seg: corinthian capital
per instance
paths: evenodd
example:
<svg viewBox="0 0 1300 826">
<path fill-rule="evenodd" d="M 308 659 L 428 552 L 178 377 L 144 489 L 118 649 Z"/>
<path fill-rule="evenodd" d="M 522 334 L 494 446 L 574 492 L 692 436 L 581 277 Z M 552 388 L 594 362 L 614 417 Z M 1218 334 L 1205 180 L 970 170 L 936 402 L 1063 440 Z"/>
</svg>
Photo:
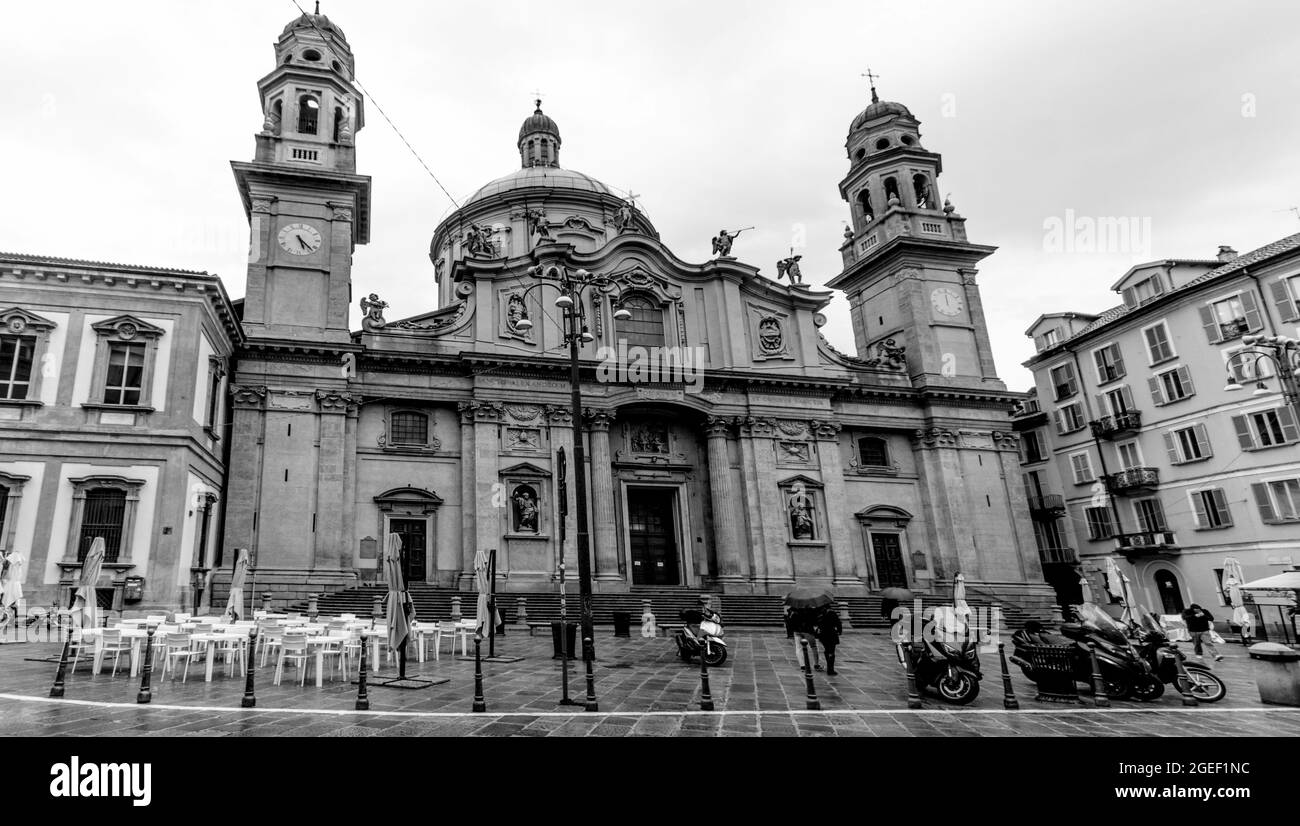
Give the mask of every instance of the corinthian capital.
<svg viewBox="0 0 1300 826">
<path fill-rule="evenodd" d="M 818 420 L 812 420 L 809 424 L 814 438 L 818 440 L 835 440 L 843 426 L 838 422 Z"/>
<path fill-rule="evenodd" d="M 266 386 L 257 386 L 233 384 L 229 386 L 235 408 L 260 409 L 264 406 L 267 390 Z"/>
<path fill-rule="evenodd" d="M 708 437 L 713 438 L 728 438 L 733 434 L 735 425 L 737 421 L 734 417 L 722 417 L 708 416 L 705 421 L 705 425 L 704 430 Z"/>
<path fill-rule="evenodd" d="M 608 431 L 610 426 L 615 418 L 615 413 L 611 410 L 602 410 L 587 408 L 583 410 L 589 431 Z"/>
<path fill-rule="evenodd" d="M 462 423 L 485 422 L 500 422 L 504 416 L 504 404 L 500 402 L 474 400 L 467 402 L 458 402 L 458 410 L 460 414 Z"/>
</svg>

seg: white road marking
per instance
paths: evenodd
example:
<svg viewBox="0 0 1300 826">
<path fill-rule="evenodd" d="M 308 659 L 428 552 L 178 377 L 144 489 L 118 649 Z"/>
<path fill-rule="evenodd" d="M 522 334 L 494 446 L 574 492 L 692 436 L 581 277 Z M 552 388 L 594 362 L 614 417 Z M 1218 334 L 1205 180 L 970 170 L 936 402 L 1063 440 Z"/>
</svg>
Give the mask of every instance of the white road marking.
<svg viewBox="0 0 1300 826">
<path fill-rule="evenodd" d="M 0 700 L 117 709 L 153 709 L 173 711 L 203 711 L 224 713 L 344 716 L 426 718 L 433 719 L 548 718 L 619 717 L 669 717 L 692 716 L 717 717 L 733 716 L 912 715 L 954 717 L 958 718 L 971 715 L 1037 715 L 1184 714 L 1228 713 L 1233 714 L 1249 713 L 1300 714 L 1300 707 L 1265 707 L 1231 708 L 1194 707 L 1021 709 L 1017 710 L 991 709 L 896 709 L 829 709 L 817 711 L 802 709 L 778 710 L 727 710 L 707 712 L 694 709 L 675 711 L 581 711 L 443 712 L 421 711 L 278 708 L 260 707 L 249 708 L 193 705 L 118 703 L 0 693 Z"/>
</svg>

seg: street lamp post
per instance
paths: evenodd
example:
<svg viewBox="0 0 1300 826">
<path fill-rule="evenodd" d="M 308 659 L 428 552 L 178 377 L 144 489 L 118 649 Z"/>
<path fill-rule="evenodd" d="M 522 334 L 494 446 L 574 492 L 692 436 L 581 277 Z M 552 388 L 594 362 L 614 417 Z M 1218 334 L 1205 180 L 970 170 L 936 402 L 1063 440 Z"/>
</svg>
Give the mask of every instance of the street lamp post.
<svg viewBox="0 0 1300 826">
<path fill-rule="evenodd" d="M 1237 391 L 1243 387 L 1233 372 L 1234 361 L 1249 361 L 1256 388 L 1252 395 L 1265 395 L 1271 391 L 1259 372 L 1258 364 L 1261 360 L 1271 362 L 1276 369 L 1283 398 L 1290 406 L 1298 421 L 1300 421 L 1300 385 L 1297 380 L 1300 375 L 1300 340 L 1282 336 L 1247 335 L 1241 339 L 1246 348 L 1230 356 L 1224 366 L 1228 376 L 1224 391 Z"/>
<path fill-rule="evenodd" d="M 533 323 L 527 314 L 527 294 L 548 284 L 559 292 L 553 304 L 563 312 L 562 332 L 569 349 L 569 376 L 571 392 L 571 409 L 574 425 L 574 473 L 577 531 L 577 551 L 581 631 L 583 642 L 583 658 L 589 670 L 595 655 L 593 626 L 590 545 L 588 518 L 583 416 L 580 379 L 580 345 L 595 341 L 586 324 L 583 297 L 589 291 L 600 296 L 620 292 L 617 285 L 604 276 L 594 275 L 583 269 L 571 271 L 566 267 L 554 265 L 540 265 L 529 268 L 529 274 L 539 280 L 520 296 L 526 310 L 516 323 L 516 329 L 525 332 L 533 328 Z M 628 320 L 632 315 L 625 309 L 620 308 L 613 313 L 616 320 Z M 595 699 L 589 691 L 586 711 L 597 711 Z"/>
</svg>

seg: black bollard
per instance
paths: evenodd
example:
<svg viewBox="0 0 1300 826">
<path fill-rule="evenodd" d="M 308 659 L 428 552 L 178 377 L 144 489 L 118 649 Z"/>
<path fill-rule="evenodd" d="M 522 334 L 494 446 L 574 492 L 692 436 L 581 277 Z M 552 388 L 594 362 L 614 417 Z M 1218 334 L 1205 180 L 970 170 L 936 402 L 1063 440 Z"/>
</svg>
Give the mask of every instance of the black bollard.
<svg viewBox="0 0 1300 826">
<path fill-rule="evenodd" d="M 700 672 L 701 680 L 701 692 L 700 708 L 704 711 L 714 711 L 715 709 L 711 695 L 705 649 L 702 648 L 700 652 L 701 668 Z"/>
<path fill-rule="evenodd" d="M 255 707 L 256 703 L 254 691 L 254 677 L 255 655 L 257 640 L 257 631 L 255 625 L 250 633 L 247 651 L 245 656 L 246 682 L 245 692 L 241 702 L 241 707 L 246 708 Z"/>
<path fill-rule="evenodd" d="M 147 627 L 147 633 L 144 643 L 145 647 L 141 686 L 137 696 L 137 703 L 144 704 L 150 703 L 152 698 L 151 689 L 153 637 L 155 633 L 155 627 L 151 625 Z"/>
<path fill-rule="evenodd" d="M 595 692 L 593 665 L 594 653 L 594 640 L 590 637 L 584 637 L 583 641 L 586 678 L 586 696 L 584 710 L 590 712 L 598 711 L 598 705 Z"/>
<path fill-rule="evenodd" d="M 923 705 L 918 691 L 915 670 L 910 642 L 899 644 L 899 649 L 902 653 L 904 659 L 907 689 L 907 705 L 909 709 L 921 709 Z"/>
<path fill-rule="evenodd" d="M 1004 708 L 1010 710 L 1019 709 L 1019 704 L 1012 687 L 1010 674 L 1009 674 L 1005 652 L 1005 647 L 1003 643 L 998 643 L 998 649 L 1004 692 Z"/>
<path fill-rule="evenodd" d="M 806 685 L 806 708 L 809 710 L 820 710 L 821 706 L 816 694 L 812 673 L 812 667 L 810 656 L 809 646 L 806 638 L 802 637 L 800 639 L 803 656 L 803 667 Z"/>
<path fill-rule="evenodd" d="M 486 706 L 483 691 L 483 677 L 481 665 L 481 647 L 482 637 L 481 632 L 475 634 L 475 659 L 474 696 L 472 708 L 472 712 L 477 713 L 481 713 L 486 711 Z"/>
<path fill-rule="evenodd" d="M 367 670 L 369 655 L 364 637 L 362 637 L 363 643 L 361 653 L 361 659 L 358 684 L 358 693 L 355 705 L 355 710 L 369 710 L 370 707 L 367 690 Z"/>
<path fill-rule="evenodd" d="M 64 696 L 65 690 L 65 672 L 73 634 L 73 630 L 69 628 L 67 637 L 62 652 L 54 683 L 48 695 L 52 698 L 60 698 Z"/>
<path fill-rule="evenodd" d="M 1111 704 L 1106 692 L 1104 682 L 1096 652 L 1095 644 L 1087 643 L 1090 655 L 1094 693 L 1094 703 L 1096 707 L 1110 707 Z"/>
<path fill-rule="evenodd" d="M 1178 674 L 1177 683 L 1182 700 L 1182 705 L 1189 707 L 1199 706 L 1199 701 L 1191 691 L 1191 683 L 1190 676 L 1187 671 L 1181 655 L 1177 655 L 1176 661 Z"/>
</svg>

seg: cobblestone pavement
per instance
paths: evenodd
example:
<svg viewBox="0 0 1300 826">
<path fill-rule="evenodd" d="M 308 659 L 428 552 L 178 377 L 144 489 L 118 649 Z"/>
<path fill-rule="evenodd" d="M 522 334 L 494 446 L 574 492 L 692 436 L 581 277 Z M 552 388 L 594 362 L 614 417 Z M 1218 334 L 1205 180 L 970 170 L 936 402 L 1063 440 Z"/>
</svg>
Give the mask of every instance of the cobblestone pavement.
<svg viewBox="0 0 1300 826">
<path fill-rule="evenodd" d="M 1011 679 L 1022 710 L 1005 712 L 996 655 L 982 655 L 985 676 L 980 697 L 970 707 L 954 708 L 927 697 L 923 711 L 907 711 L 904 674 L 886 635 L 848 631 L 839 652 L 837 677 L 814 672 L 821 711 L 807 711 L 805 683 L 790 642 L 781 631 L 735 630 L 728 633 L 731 654 L 726 665 L 709 671 L 716 713 L 700 712 L 700 668 L 678 661 L 671 639 L 615 638 L 600 632 L 595 687 L 600 710 L 596 714 L 560 705 L 560 662 L 551 658 L 551 639 L 513 630 L 498 641 L 497 654 L 522 658 L 515 662 L 484 662 L 486 714 L 471 714 L 474 662 L 443 653 L 440 662 L 408 663 L 408 674 L 450 680 L 421 691 L 371 687 L 369 712 L 355 712 L 356 686 L 338 679 L 316 689 L 312 671 L 304 688 L 290 669 L 282 686 L 271 685 L 272 667 L 255 669 L 257 707 L 241 709 L 245 680 L 216 665 L 213 682 L 203 682 L 201 664 L 196 664 L 187 682 L 154 676 L 152 704 L 135 703 L 140 680 L 126 676 L 125 663 L 116 676 L 91 674 L 86 660 L 68 677 L 63 700 L 47 698 L 57 665 L 31 659 L 57 657 L 60 645 L 43 641 L 0 646 L 0 736 L 28 735 L 253 736 L 493 735 L 826 736 L 1091 736 L 1300 735 L 1300 709 L 1261 706 L 1245 651 L 1229 645 L 1227 660 L 1214 666 L 1228 685 L 1229 696 L 1220 704 L 1185 709 L 1175 691 L 1152 703 L 1117 701 L 1110 710 L 1093 708 L 1091 701 L 1070 707 L 1036 702 L 1031 684 L 1015 669 Z M 586 693 L 580 659 L 570 670 L 570 696 L 581 702 Z M 396 674 L 389 663 L 376 678 Z"/>
</svg>

